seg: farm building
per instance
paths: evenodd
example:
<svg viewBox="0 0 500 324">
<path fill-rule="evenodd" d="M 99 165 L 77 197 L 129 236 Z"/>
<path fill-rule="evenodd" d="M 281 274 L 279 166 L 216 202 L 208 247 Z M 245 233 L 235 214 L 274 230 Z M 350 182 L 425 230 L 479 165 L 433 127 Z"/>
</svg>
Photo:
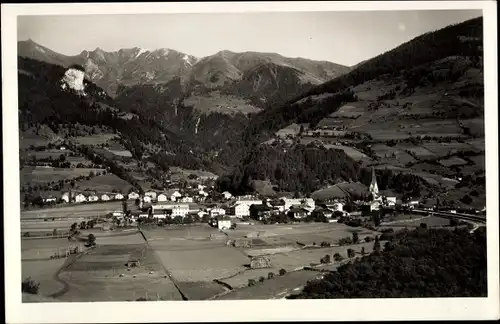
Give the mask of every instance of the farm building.
<svg viewBox="0 0 500 324">
<path fill-rule="evenodd" d="M 164 202 L 168 200 L 167 196 L 165 195 L 167 194 L 162 194 L 164 193 L 160 194 L 157 197 L 157 201 L 160 202 Z"/>
<path fill-rule="evenodd" d="M 151 198 L 152 199 L 156 199 L 157 197 L 157 193 L 153 191 L 147 191 L 146 193 L 145 191 L 145 196 L 147 196 Z"/>
<path fill-rule="evenodd" d="M 141 219 L 149 218 L 149 214 L 147 213 L 142 213 L 138 215 L 138 218 Z"/>
<path fill-rule="evenodd" d="M 178 198 L 182 197 L 182 194 L 176 189 L 169 189 L 165 194 L 168 200 L 173 201 L 177 201 Z"/>
<path fill-rule="evenodd" d="M 121 211 L 114 211 L 112 214 L 113 217 L 119 217 L 119 218 L 124 216 L 123 212 Z"/>
<path fill-rule="evenodd" d="M 308 210 L 307 210 L 303 208 L 291 207 L 287 214 L 287 215 L 292 218 L 297 219 L 301 219 L 305 218 L 309 214 Z"/>
<path fill-rule="evenodd" d="M 334 212 L 335 211 L 343 211 L 343 203 L 339 202 L 332 202 L 334 203 L 330 203 L 326 204 L 326 207 Z"/>
<path fill-rule="evenodd" d="M 198 193 L 198 195 L 205 197 L 209 196 L 208 195 L 208 194 L 207 192 L 203 190 L 199 190 Z"/>
<path fill-rule="evenodd" d="M 89 195 L 87 199 L 90 202 L 95 202 L 99 200 L 99 197 L 97 195 L 91 194 L 93 195 Z"/>
<path fill-rule="evenodd" d="M 100 199 L 103 201 L 109 201 L 110 199 L 109 195 L 105 194 L 102 194 Z"/>
<path fill-rule="evenodd" d="M 150 196 L 144 196 L 142 200 L 144 203 L 151 203 L 152 199 L 152 197 Z"/>
<path fill-rule="evenodd" d="M 179 200 L 180 202 L 185 203 L 193 203 L 193 198 L 189 196 L 185 196 L 180 199 Z"/>
<path fill-rule="evenodd" d="M 71 198 L 70 196 L 71 196 L 69 192 L 64 193 L 61 197 L 61 200 L 64 202 L 69 203 Z"/>
<path fill-rule="evenodd" d="M 265 204 L 261 204 L 257 205 L 252 205 L 250 208 L 250 216 L 255 219 L 260 220 L 270 217 L 272 212 L 272 208 Z"/>
<path fill-rule="evenodd" d="M 227 229 L 231 228 L 232 222 L 231 224 L 231 219 L 227 217 L 223 217 L 219 219 L 217 219 L 217 225 L 218 229 L 222 230 L 223 229 Z"/>
<path fill-rule="evenodd" d="M 136 267 L 140 266 L 140 261 L 135 259 L 131 259 L 133 260 L 129 260 L 126 265 L 129 268 Z"/>
<path fill-rule="evenodd" d="M 227 191 L 224 191 L 222 194 L 223 197 L 225 197 L 223 198 L 227 200 L 232 198 L 233 197 L 232 194 Z"/>
<path fill-rule="evenodd" d="M 317 206 L 313 212 L 318 214 L 318 213 L 323 215 L 327 218 L 331 218 L 333 215 L 334 211 L 327 206 L 323 205 L 319 206 Z"/>
<path fill-rule="evenodd" d="M 80 193 L 81 194 L 76 195 L 75 198 L 75 202 L 78 203 L 84 202 L 88 200 L 87 199 L 86 196 Z"/>
<path fill-rule="evenodd" d="M 49 197 L 43 198 L 43 202 L 46 203 L 56 203 L 57 199 L 56 197 L 51 196 Z"/>
<path fill-rule="evenodd" d="M 134 192 L 130 192 L 128 195 L 128 199 L 130 200 L 134 200 L 140 197 L 138 193 Z"/>
<path fill-rule="evenodd" d="M 119 193 L 118 193 L 114 196 L 114 200 L 123 200 L 124 198 L 123 194 Z"/>
<path fill-rule="evenodd" d="M 284 210 L 288 210 L 294 206 L 299 206 L 303 205 L 303 206 L 307 205 L 309 208 L 306 209 L 310 210 L 308 209 L 314 210 L 315 206 L 315 202 L 314 199 L 310 198 L 284 198 L 280 199 L 284 202 Z"/>
<path fill-rule="evenodd" d="M 218 207 L 216 207 L 211 209 L 210 208 L 209 213 L 210 217 L 216 217 L 221 215 L 225 215 L 226 214 L 226 210 L 222 208 Z"/>
<path fill-rule="evenodd" d="M 251 269 L 258 269 L 269 268 L 271 267 L 271 263 L 269 258 L 265 256 L 257 256 L 259 257 L 254 257 L 251 259 L 250 266 Z"/>
</svg>

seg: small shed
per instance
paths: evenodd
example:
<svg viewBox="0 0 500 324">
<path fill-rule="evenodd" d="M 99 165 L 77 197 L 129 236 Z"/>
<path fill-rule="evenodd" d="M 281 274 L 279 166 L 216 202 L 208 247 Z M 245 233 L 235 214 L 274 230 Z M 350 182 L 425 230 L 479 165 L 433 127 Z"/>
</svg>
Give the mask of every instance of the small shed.
<svg viewBox="0 0 500 324">
<path fill-rule="evenodd" d="M 259 256 L 251 259 L 251 261 L 250 265 L 251 269 L 256 269 L 269 268 L 271 267 L 271 263 L 269 258 L 265 256 Z"/>
</svg>

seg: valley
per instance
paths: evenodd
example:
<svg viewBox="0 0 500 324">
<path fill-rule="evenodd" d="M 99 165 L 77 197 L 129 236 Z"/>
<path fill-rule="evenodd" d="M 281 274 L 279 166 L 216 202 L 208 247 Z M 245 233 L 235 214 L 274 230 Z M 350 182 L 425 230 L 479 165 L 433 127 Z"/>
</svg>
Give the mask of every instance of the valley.
<svg viewBox="0 0 500 324">
<path fill-rule="evenodd" d="M 200 58 L 167 48 L 150 51 L 136 47 L 107 52 L 99 48 L 69 57 L 29 40 L 18 42 L 20 196 L 23 279 L 30 278 L 40 284 L 39 294 L 54 301 L 122 301 L 317 298 L 372 297 L 378 289 L 384 297 L 437 297 L 441 288 L 446 296 L 484 296 L 486 198 L 484 70 L 482 46 L 482 17 L 421 35 L 373 58 L 350 67 L 330 62 L 286 57 L 275 53 L 222 51 Z M 388 263 L 395 266 L 390 276 L 404 276 L 410 284 L 381 284 L 383 269 Z M 465 284 L 459 288 L 431 274 L 445 269 Z M 424 287 L 427 280 L 434 282 L 432 287 Z"/>
</svg>

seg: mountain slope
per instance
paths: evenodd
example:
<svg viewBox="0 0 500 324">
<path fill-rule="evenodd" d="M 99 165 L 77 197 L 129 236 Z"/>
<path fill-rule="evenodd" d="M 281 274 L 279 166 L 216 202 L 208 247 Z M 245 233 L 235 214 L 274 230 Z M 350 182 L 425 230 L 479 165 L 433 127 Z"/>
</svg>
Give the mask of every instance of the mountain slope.
<svg viewBox="0 0 500 324">
<path fill-rule="evenodd" d="M 279 190 L 291 186 L 290 179 L 273 164 L 259 167 L 265 174 L 256 172 L 254 167 L 260 158 L 253 153 L 265 145 L 289 152 L 297 146 L 304 145 L 326 149 L 341 150 L 363 167 L 373 167 L 381 171 L 386 169 L 395 176 L 400 172 L 420 178 L 423 187 L 417 191 L 421 193 L 442 193 L 444 200 L 457 202 L 459 200 L 469 207 L 484 204 L 484 190 L 479 179 L 474 190 L 468 193 L 463 174 L 474 174 L 473 178 L 482 179 L 484 175 L 484 109 L 482 49 L 482 18 L 478 18 L 422 35 L 390 51 L 360 64 L 353 71 L 317 86 L 289 100 L 284 104 L 271 106 L 254 116 L 239 140 L 235 140 L 228 150 L 221 152 L 221 156 L 242 157 L 234 160 L 233 172 L 221 180 L 235 190 L 249 191 L 249 180 L 272 180 Z M 312 179 L 307 180 L 309 190 L 326 186 L 314 181 L 326 177 L 317 170 L 310 175 Z M 331 163 L 330 169 L 346 169 L 345 165 Z M 398 193 L 408 196 L 408 190 L 398 188 Z M 301 163 L 288 165 L 293 169 L 300 168 Z M 336 184 L 336 179 L 326 178 L 329 184 Z M 363 180 L 359 172 L 352 180 Z M 293 161 L 291 157 L 285 159 Z"/>
</svg>

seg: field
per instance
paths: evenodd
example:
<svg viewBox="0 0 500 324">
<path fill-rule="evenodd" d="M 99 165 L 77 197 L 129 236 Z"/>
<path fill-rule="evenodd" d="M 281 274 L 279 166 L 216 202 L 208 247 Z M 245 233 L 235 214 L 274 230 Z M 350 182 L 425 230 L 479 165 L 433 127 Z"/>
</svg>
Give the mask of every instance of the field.
<svg viewBox="0 0 500 324">
<path fill-rule="evenodd" d="M 177 180 L 186 178 L 190 175 L 192 174 L 196 175 L 201 178 L 217 178 L 217 175 L 208 171 L 198 170 L 183 169 L 178 167 L 172 167 L 171 166 L 170 171 L 172 173 L 171 178 L 172 181 L 177 181 Z"/>
<path fill-rule="evenodd" d="M 329 144 L 323 146 L 328 149 L 339 149 L 344 151 L 348 156 L 357 161 L 362 160 L 371 160 L 367 155 L 361 152 L 354 148 L 348 146 L 340 145 L 327 145 Z"/>
<path fill-rule="evenodd" d="M 20 174 L 23 184 L 29 184 L 44 183 L 75 178 L 79 176 L 88 176 L 92 172 L 100 172 L 105 171 L 101 169 L 79 168 L 63 168 L 41 167 L 25 167 L 21 169 Z"/>
<path fill-rule="evenodd" d="M 60 274 L 60 278 L 68 284 L 68 290 L 57 298 L 62 301 L 120 301 L 135 300 L 140 297 L 145 298 L 169 300 L 181 300 L 181 296 L 160 265 L 155 260 L 153 251 L 144 244 L 124 243 L 117 245 L 101 245 L 91 252 L 79 258 Z M 137 267 L 127 268 L 126 263 L 133 259 L 139 259 L 141 264 Z"/>
<path fill-rule="evenodd" d="M 131 184 L 115 175 L 111 173 L 106 173 L 106 174 L 94 177 L 88 180 L 81 180 L 76 183 L 76 189 L 84 190 L 87 189 L 103 193 L 105 192 L 110 193 L 114 190 L 119 190 L 125 193 L 131 188 L 133 188 Z"/>
<path fill-rule="evenodd" d="M 381 228 L 391 228 L 400 229 L 406 227 L 418 227 L 421 223 L 425 223 L 430 227 L 438 227 L 445 226 L 449 225 L 449 219 L 432 216 L 424 216 L 420 217 L 416 216 L 413 216 L 412 219 L 398 220 L 391 222 L 381 224 Z"/>
<path fill-rule="evenodd" d="M 414 162 L 415 160 L 413 157 L 403 150 L 396 147 L 392 147 L 382 144 L 373 144 L 372 149 L 376 155 L 388 162 L 387 160 L 393 159 L 394 164 L 398 164 L 405 165 L 408 163 Z"/>
<path fill-rule="evenodd" d="M 185 106 L 194 106 L 195 109 L 202 113 L 218 112 L 225 114 L 232 114 L 241 113 L 246 114 L 259 112 L 261 109 L 254 106 L 242 99 L 229 95 L 223 95 L 218 91 L 214 91 L 207 95 L 200 96 L 196 95 L 193 95 L 187 98 L 183 102 Z"/>
<path fill-rule="evenodd" d="M 446 167 L 456 166 L 463 165 L 467 164 L 467 161 L 458 157 L 454 156 L 447 159 L 440 160 L 439 163 Z"/>
<path fill-rule="evenodd" d="M 113 201 L 111 202 L 87 204 L 77 204 L 61 207 L 37 209 L 21 211 L 21 220 L 28 218 L 37 218 L 42 220 L 45 218 L 69 218 L 73 220 L 75 219 L 87 217 L 103 216 L 108 213 L 118 210 L 122 210 L 122 201 Z"/>
<path fill-rule="evenodd" d="M 116 134 L 108 133 L 102 133 L 100 134 L 99 134 L 84 136 L 75 137 L 75 140 L 78 144 L 83 145 L 97 145 L 104 144 L 110 140 L 118 136 Z"/>
<path fill-rule="evenodd" d="M 45 159 L 50 157 L 54 160 L 58 160 L 59 159 L 61 155 L 66 155 L 72 153 L 72 151 L 65 149 L 67 150 L 51 149 L 47 149 L 49 150 L 39 151 L 21 151 L 20 153 L 20 157 L 31 157 L 33 156 L 37 158 L 35 159 Z"/>
</svg>

